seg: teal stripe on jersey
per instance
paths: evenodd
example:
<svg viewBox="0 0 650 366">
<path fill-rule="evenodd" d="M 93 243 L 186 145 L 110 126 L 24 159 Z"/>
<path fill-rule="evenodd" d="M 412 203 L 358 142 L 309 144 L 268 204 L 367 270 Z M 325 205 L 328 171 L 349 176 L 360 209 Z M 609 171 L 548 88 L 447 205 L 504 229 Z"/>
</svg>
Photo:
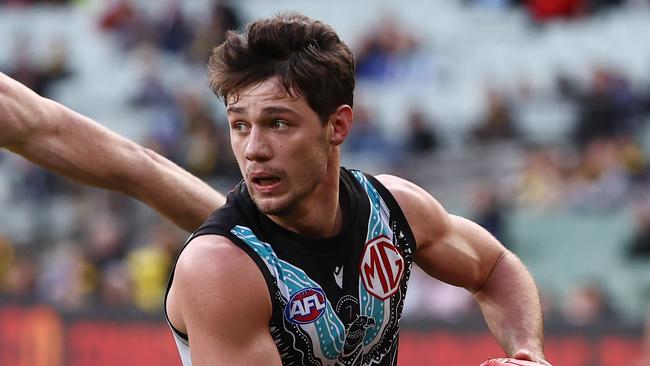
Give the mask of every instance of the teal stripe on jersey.
<svg viewBox="0 0 650 366">
<path fill-rule="evenodd" d="M 379 194 L 369 181 L 364 174 L 358 171 L 351 171 L 354 176 L 359 182 L 367 193 L 370 201 L 370 214 L 366 242 L 383 235 L 387 236 L 391 241 L 393 238 L 392 231 L 389 222 L 389 210 Z M 382 301 L 367 292 L 362 280 L 359 281 L 360 315 L 373 318 L 376 323 L 374 327 L 369 328 L 366 332 L 364 338 L 364 346 L 370 344 L 383 330 L 384 326 L 383 322 L 384 318 L 384 307 L 389 299 Z"/>
<path fill-rule="evenodd" d="M 309 278 L 303 270 L 285 261 L 278 258 L 271 245 L 258 239 L 249 227 L 237 225 L 230 231 L 236 236 L 253 249 L 265 263 L 271 274 L 275 278 L 285 300 L 288 303 L 291 296 L 295 293 L 307 288 L 313 287 L 321 288 L 316 282 Z M 317 331 L 318 337 L 318 341 L 325 357 L 331 360 L 337 359 L 342 350 L 345 339 L 345 327 L 334 311 L 330 302 L 326 300 L 326 306 L 325 313 L 317 320 L 313 323 Z M 287 291 L 282 291 L 285 286 Z"/>
</svg>

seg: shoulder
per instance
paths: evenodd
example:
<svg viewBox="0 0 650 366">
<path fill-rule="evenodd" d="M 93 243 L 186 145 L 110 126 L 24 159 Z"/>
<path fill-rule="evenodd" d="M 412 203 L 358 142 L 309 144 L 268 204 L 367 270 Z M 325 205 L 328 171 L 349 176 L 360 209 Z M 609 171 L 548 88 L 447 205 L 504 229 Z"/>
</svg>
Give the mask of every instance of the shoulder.
<svg viewBox="0 0 650 366">
<path fill-rule="evenodd" d="M 232 287 L 236 289 L 239 284 L 250 281 L 263 280 L 261 273 L 251 258 L 228 238 L 218 235 L 202 235 L 192 240 L 182 252 L 179 257 L 177 262 L 174 281 L 185 282 L 191 288 L 208 284 L 212 288 L 219 287 L 220 290 L 227 290 Z"/>
<path fill-rule="evenodd" d="M 230 323 L 235 327 L 246 317 L 251 321 L 258 317 L 260 322 L 270 318 L 271 304 L 268 290 L 263 275 L 254 262 L 246 253 L 225 237 L 216 235 L 202 235 L 192 240 L 179 256 L 174 273 L 173 288 L 175 301 L 183 310 L 183 322 L 189 327 L 188 323 L 219 324 L 226 326 Z"/>
<path fill-rule="evenodd" d="M 383 174 L 375 177 L 393 196 L 402 210 L 415 236 L 419 247 L 427 243 L 431 243 L 439 237 L 443 236 L 451 227 L 451 223 L 449 215 L 442 205 L 429 193 L 419 186 L 405 179 L 392 175 Z"/>
</svg>

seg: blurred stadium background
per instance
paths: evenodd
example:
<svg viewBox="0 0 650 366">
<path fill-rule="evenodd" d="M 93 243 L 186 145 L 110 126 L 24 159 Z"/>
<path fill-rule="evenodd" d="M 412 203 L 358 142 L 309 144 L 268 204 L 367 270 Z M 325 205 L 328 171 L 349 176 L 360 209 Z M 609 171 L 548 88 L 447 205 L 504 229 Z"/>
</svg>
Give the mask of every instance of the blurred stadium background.
<svg viewBox="0 0 650 366">
<path fill-rule="evenodd" d="M 330 23 L 357 54 L 356 122 L 345 151 L 344 165 L 375 173 L 392 172 L 413 180 L 427 189 L 452 212 L 469 216 L 485 226 L 523 259 L 535 276 L 543 294 L 547 332 L 547 357 L 559 366 L 650 365 L 650 358 L 642 362 L 643 324 L 650 302 L 650 188 L 648 179 L 650 151 L 650 3 L 642 0 L 499 0 L 317 1 L 313 0 L 165 1 L 91 0 L 70 1 L 0 0 L 0 70 L 40 92 L 155 150 L 226 192 L 240 177 L 230 152 L 222 105 L 210 94 L 204 68 L 211 47 L 221 41 L 226 29 L 238 28 L 250 20 L 292 9 Z M 170 266 L 185 235 L 132 199 L 76 185 L 42 170 L 7 152 L 0 151 L 0 365 L 180 365 L 162 314 L 162 299 Z M 400 349 L 400 365 L 476 365 L 488 357 L 502 354 L 488 333 L 468 293 L 428 279 L 416 271 L 411 282 Z"/>
</svg>

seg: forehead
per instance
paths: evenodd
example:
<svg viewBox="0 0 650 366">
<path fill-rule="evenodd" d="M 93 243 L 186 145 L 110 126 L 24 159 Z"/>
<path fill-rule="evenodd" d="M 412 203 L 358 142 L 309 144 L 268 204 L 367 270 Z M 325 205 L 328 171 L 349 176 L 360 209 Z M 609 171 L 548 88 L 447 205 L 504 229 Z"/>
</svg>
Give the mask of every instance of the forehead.
<svg viewBox="0 0 650 366">
<path fill-rule="evenodd" d="M 249 110 L 256 110 L 271 105 L 280 105 L 302 110 L 309 107 L 303 95 L 293 89 L 289 92 L 276 77 L 273 77 L 245 88 L 234 95 L 227 98 L 227 108 L 229 112 L 234 110 L 241 111 L 242 109 Z"/>
</svg>

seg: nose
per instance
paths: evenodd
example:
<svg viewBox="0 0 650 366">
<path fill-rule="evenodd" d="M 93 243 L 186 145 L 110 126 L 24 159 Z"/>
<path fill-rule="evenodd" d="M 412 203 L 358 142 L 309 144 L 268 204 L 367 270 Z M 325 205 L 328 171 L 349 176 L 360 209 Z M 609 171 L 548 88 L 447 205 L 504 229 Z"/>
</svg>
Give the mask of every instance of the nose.
<svg viewBox="0 0 650 366">
<path fill-rule="evenodd" d="M 266 136 L 263 129 L 253 126 L 247 138 L 245 150 L 245 156 L 247 160 L 254 161 L 264 161 L 269 160 L 272 156 L 272 149 Z"/>
</svg>

